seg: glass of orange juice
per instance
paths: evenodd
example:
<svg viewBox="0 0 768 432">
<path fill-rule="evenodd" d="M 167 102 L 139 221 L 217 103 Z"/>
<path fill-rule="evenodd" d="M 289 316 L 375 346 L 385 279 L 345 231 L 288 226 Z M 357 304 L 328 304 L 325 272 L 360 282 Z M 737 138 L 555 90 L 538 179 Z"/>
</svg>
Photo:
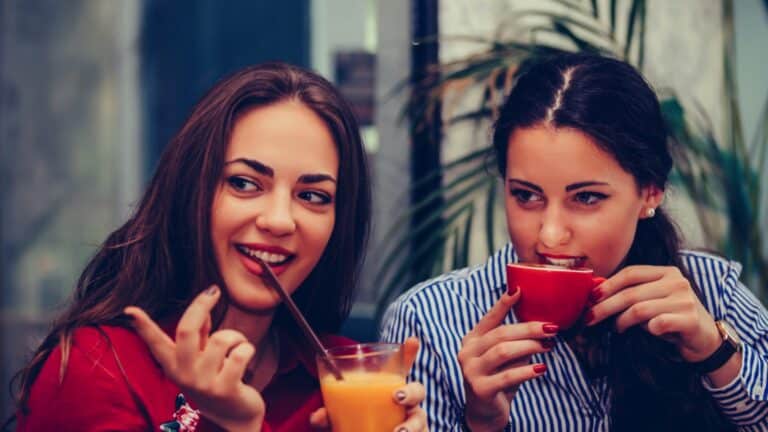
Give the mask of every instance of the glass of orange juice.
<svg viewBox="0 0 768 432">
<path fill-rule="evenodd" d="M 335 347 L 327 350 L 328 355 L 335 363 L 342 375 L 342 379 L 338 380 L 321 359 L 317 358 L 318 372 L 324 404 L 328 412 L 333 432 L 390 432 L 399 424 L 405 420 L 405 407 L 396 403 L 393 395 L 395 391 L 406 384 L 403 354 L 400 344 L 370 343 Z"/>
</svg>

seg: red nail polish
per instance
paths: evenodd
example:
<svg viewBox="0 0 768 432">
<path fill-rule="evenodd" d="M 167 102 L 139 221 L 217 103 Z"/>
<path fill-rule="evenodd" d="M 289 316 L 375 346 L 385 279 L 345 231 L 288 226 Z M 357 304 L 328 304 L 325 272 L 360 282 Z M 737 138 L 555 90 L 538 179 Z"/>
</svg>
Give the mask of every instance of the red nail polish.
<svg viewBox="0 0 768 432">
<path fill-rule="evenodd" d="M 588 325 L 589 324 L 594 320 L 595 316 L 593 311 L 591 310 L 589 310 L 585 313 L 584 318 L 584 324 Z"/>
<path fill-rule="evenodd" d="M 590 293 L 589 298 L 592 303 L 596 303 L 602 298 L 602 294 L 599 288 L 594 288 Z"/>
<path fill-rule="evenodd" d="M 517 285 L 513 285 L 515 286 L 508 287 L 508 295 L 512 296 L 517 293 L 518 289 L 518 287 Z"/>
<path fill-rule="evenodd" d="M 547 368 L 545 364 L 538 364 L 533 366 L 533 370 L 538 374 L 542 374 L 546 372 Z"/>
<path fill-rule="evenodd" d="M 555 324 L 549 323 L 551 324 L 545 324 L 541 327 L 545 333 L 552 334 L 557 333 L 559 330 L 559 326 Z"/>
<path fill-rule="evenodd" d="M 541 342 L 542 346 L 546 349 L 550 349 L 554 347 L 556 343 L 556 341 L 552 339 L 543 339 L 545 340 L 541 340 Z"/>
</svg>

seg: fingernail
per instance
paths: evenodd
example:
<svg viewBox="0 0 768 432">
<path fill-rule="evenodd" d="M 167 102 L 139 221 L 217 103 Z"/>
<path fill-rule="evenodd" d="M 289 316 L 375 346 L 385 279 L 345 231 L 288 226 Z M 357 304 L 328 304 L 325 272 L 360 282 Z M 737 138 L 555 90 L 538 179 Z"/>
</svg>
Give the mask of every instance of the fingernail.
<svg viewBox="0 0 768 432">
<path fill-rule="evenodd" d="M 206 289 L 205 293 L 210 296 L 212 296 L 218 293 L 218 287 L 214 285 Z"/>
<path fill-rule="evenodd" d="M 542 346 L 546 349 L 550 349 L 554 347 L 556 343 L 557 342 L 553 339 L 543 339 L 545 340 L 541 340 L 541 342 Z"/>
<path fill-rule="evenodd" d="M 551 323 L 547 324 L 543 324 L 542 328 L 545 333 L 552 334 L 557 333 L 559 330 L 559 326 L 555 324 Z"/>
<path fill-rule="evenodd" d="M 406 393 L 404 392 L 405 391 L 399 390 L 395 392 L 395 398 L 398 402 L 402 402 L 404 401 L 406 397 Z"/>
<path fill-rule="evenodd" d="M 591 310 L 589 310 L 585 313 L 584 318 L 584 324 L 587 325 L 588 325 L 594 320 L 595 316 L 593 311 Z"/>
<path fill-rule="evenodd" d="M 397 429 L 396 432 L 409 432 L 409 429 L 406 427 L 401 427 Z"/>
<path fill-rule="evenodd" d="M 590 293 L 589 298 L 592 303 L 596 303 L 602 298 L 602 294 L 599 288 L 594 288 Z"/>
<path fill-rule="evenodd" d="M 512 296 L 517 293 L 518 289 L 518 288 L 515 284 L 514 286 L 508 287 L 508 293 L 511 297 Z"/>
<path fill-rule="evenodd" d="M 541 374 L 546 372 L 547 368 L 545 364 L 538 364 L 533 366 L 533 369 L 537 374 Z"/>
</svg>

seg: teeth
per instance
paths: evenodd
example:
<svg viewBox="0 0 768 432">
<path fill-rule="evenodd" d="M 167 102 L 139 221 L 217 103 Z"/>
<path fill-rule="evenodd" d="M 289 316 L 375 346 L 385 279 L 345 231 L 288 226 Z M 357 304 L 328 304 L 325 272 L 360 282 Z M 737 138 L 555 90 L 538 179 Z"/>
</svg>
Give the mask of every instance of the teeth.
<svg viewBox="0 0 768 432">
<path fill-rule="evenodd" d="M 575 267 L 578 261 L 578 259 L 559 258 L 555 258 L 545 257 L 547 263 L 552 265 L 564 267 Z"/>
<path fill-rule="evenodd" d="M 279 264 L 287 260 L 289 256 L 280 254 L 250 249 L 243 246 L 238 246 L 238 249 L 242 252 L 252 257 L 257 257 L 266 262 L 270 264 Z"/>
</svg>

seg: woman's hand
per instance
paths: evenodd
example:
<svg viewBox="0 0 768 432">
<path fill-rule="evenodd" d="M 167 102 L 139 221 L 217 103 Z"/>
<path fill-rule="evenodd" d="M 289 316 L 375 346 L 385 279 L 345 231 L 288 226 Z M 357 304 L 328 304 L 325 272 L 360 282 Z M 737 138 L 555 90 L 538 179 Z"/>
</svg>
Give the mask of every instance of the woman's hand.
<svg viewBox="0 0 768 432">
<path fill-rule="evenodd" d="M 690 283 L 681 273 L 677 267 L 647 266 L 636 265 L 625 267 L 594 290 L 591 297 L 594 305 L 587 313 L 585 321 L 587 325 L 594 325 L 612 316 L 616 316 L 615 326 L 619 334 L 634 325 L 641 325 L 650 333 L 673 343 L 686 361 L 692 362 L 701 361 L 713 353 L 723 341 L 715 325 L 714 320 L 698 299 Z"/>
<path fill-rule="evenodd" d="M 426 395 L 425 388 L 421 383 L 411 382 L 400 388 L 395 391 L 392 396 L 394 401 L 398 404 L 403 405 L 406 409 L 406 420 L 395 428 L 396 431 L 420 432 L 424 432 L 428 431 L 427 417 L 425 411 L 418 406 L 424 399 Z M 403 344 L 403 350 L 405 370 L 410 370 L 416 357 L 419 347 L 419 340 L 415 337 L 409 337 Z M 326 408 L 320 408 L 311 414 L 310 418 L 310 422 L 313 427 L 320 429 L 328 429 L 330 425 Z"/>
<path fill-rule="evenodd" d="M 518 290 L 514 295 L 505 294 L 462 340 L 462 348 L 458 354 L 458 359 L 464 378 L 464 385 L 466 396 L 465 420 L 471 431 L 502 431 L 508 421 L 511 401 L 521 383 L 543 375 L 546 371 L 546 366 L 542 364 L 531 365 L 530 361 L 533 354 L 549 351 L 553 342 L 547 339 L 554 337 L 559 329 L 556 325 L 549 323 L 533 322 L 505 325 L 501 325 L 511 308 L 518 300 L 520 295 Z"/>
<path fill-rule="evenodd" d="M 254 348 L 241 333 L 233 330 L 219 330 L 209 336 L 211 326 L 210 312 L 221 296 L 218 287 L 212 286 L 194 299 L 179 321 L 174 342 L 141 308 L 127 307 L 124 312 L 133 318 L 134 328 L 145 341 L 164 371 L 195 404 L 207 418 L 230 431 L 260 431 L 265 414 L 265 403 L 256 389 L 241 382 L 248 363 L 254 354 Z"/>
</svg>

